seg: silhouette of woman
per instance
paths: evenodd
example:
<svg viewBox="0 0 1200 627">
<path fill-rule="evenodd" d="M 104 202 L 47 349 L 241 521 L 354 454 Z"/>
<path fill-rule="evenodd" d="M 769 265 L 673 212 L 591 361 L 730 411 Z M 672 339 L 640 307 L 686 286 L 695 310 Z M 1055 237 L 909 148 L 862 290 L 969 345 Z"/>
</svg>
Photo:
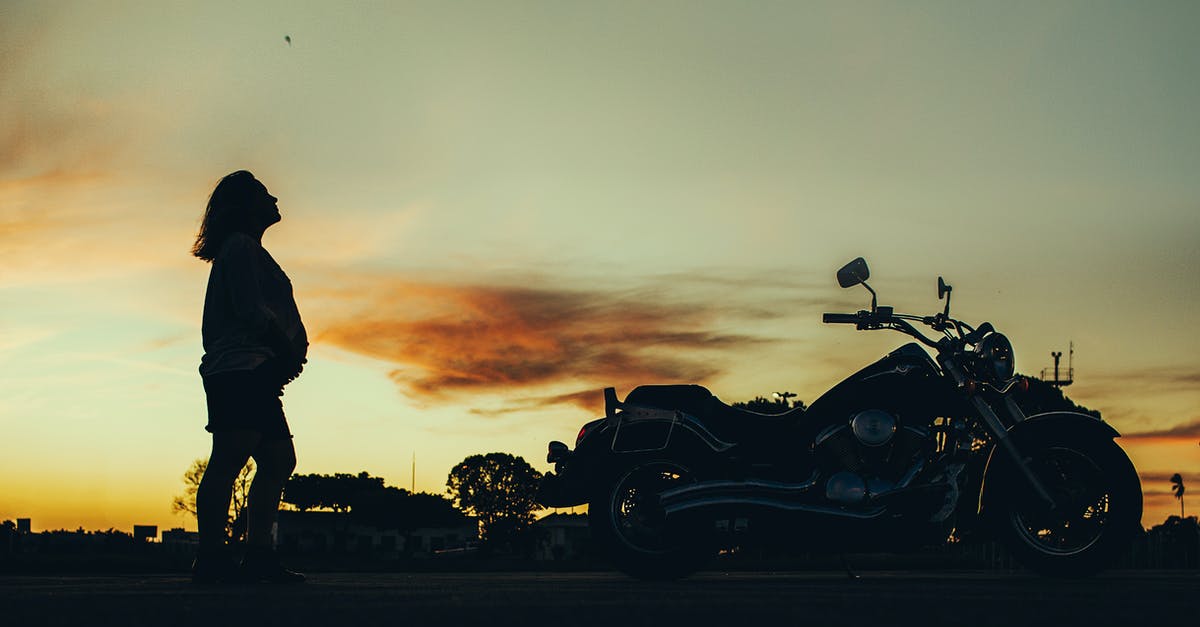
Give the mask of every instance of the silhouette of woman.
<svg viewBox="0 0 1200 627">
<path fill-rule="evenodd" d="M 296 461 L 292 438 L 282 407 L 283 387 L 299 375 L 306 360 L 307 336 L 294 299 L 289 278 L 260 243 L 264 230 L 281 219 L 276 198 L 248 171 L 236 171 L 222 178 L 211 194 L 192 253 L 211 265 L 203 311 L 202 333 L 204 352 L 199 369 L 206 394 L 208 415 L 206 430 L 212 433 L 212 450 L 196 499 L 200 543 L 191 578 L 198 584 L 243 581 L 302 582 L 305 576 L 282 568 L 273 549 L 272 532 L 284 484 L 294 469 Z M 226 523 L 234 480 L 251 456 L 257 464 L 247 503 L 247 550 L 239 568 L 226 541 Z"/>
</svg>

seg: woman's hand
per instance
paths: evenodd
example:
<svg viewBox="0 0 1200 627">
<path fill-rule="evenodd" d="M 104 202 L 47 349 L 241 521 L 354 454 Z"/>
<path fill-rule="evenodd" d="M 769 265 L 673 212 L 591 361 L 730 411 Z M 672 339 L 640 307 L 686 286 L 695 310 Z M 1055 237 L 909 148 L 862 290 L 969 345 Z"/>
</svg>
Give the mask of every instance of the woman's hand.
<svg viewBox="0 0 1200 627">
<path fill-rule="evenodd" d="M 297 360 L 294 359 L 289 362 L 284 362 L 284 372 L 285 376 L 283 385 L 286 385 L 299 377 L 303 370 L 304 365 L 307 361 L 304 357 Z"/>
</svg>

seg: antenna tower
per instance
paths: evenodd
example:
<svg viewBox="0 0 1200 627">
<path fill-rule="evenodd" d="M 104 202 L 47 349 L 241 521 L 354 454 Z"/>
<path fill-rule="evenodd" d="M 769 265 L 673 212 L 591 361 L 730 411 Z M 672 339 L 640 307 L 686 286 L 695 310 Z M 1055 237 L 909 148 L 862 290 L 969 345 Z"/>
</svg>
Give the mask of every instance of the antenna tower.
<svg viewBox="0 0 1200 627">
<path fill-rule="evenodd" d="M 1052 369 L 1048 368 L 1043 368 L 1040 379 L 1058 388 L 1065 387 L 1073 383 L 1073 341 L 1069 342 L 1068 362 L 1068 366 L 1065 372 L 1060 371 L 1060 361 L 1063 354 L 1061 351 L 1052 351 L 1051 355 L 1054 361 L 1054 365 Z"/>
</svg>

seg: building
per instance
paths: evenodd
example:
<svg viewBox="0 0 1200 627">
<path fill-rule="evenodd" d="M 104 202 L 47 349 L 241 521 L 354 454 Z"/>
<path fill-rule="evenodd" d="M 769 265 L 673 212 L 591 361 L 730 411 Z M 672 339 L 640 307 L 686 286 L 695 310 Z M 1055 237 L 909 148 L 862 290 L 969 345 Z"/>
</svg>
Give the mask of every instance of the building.
<svg viewBox="0 0 1200 627">
<path fill-rule="evenodd" d="M 326 511 L 280 511 L 277 526 L 277 545 L 281 551 L 296 553 L 354 553 L 398 556 L 404 554 L 415 556 L 427 556 L 437 551 L 464 546 L 478 539 L 478 526 L 475 518 L 464 518 L 463 524 L 446 527 L 423 527 L 407 532 L 394 528 L 382 528 L 356 521 L 350 514 Z"/>
<path fill-rule="evenodd" d="M 397 530 L 386 530 L 353 522 L 347 513 L 324 511 L 280 511 L 276 528 L 276 543 L 280 550 L 292 553 L 369 553 L 373 552 L 398 553 L 403 549 L 403 537 Z"/>
<path fill-rule="evenodd" d="M 591 538 L 586 514 L 572 514 L 552 513 L 534 522 L 534 527 L 539 530 L 540 541 L 535 551 L 535 558 L 539 560 L 566 560 L 583 558 L 591 551 Z"/>
<path fill-rule="evenodd" d="M 456 526 L 438 527 L 423 527 L 416 529 L 408 536 L 406 548 L 410 555 L 421 557 L 439 553 L 447 553 L 459 550 L 464 553 L 469 552 L 478 546 L 478 522 L 476 517 L 465 517 L 464 523 Z"/>
<path fill-rule="evenodd" d="M 194 553 L 198 544 L 199 536 L 198 532 L 194 532 L 186 531 L 182 528 L 174 528 L 169 530 L 164 530 L 161 535 L 161 543 L 164 551 L 171 553 L 180 553 L 189 554 Z"/>
</svg>

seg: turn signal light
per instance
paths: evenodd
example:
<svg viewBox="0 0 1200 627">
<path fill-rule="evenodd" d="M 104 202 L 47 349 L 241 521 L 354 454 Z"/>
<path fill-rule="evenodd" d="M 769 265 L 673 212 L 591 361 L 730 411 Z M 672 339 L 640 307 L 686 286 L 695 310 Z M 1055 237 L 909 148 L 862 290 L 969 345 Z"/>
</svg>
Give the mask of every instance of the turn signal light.
<svg viewBox="0 0 1200 627">
<path fill-rule="evenodd" d="M 564 459 L 569 454 L 569 450 L 566 444 L 558 441 L 553 441 L 549 443 L 548 448 L 547 463 L 556 463 Z"/>
</svg>

